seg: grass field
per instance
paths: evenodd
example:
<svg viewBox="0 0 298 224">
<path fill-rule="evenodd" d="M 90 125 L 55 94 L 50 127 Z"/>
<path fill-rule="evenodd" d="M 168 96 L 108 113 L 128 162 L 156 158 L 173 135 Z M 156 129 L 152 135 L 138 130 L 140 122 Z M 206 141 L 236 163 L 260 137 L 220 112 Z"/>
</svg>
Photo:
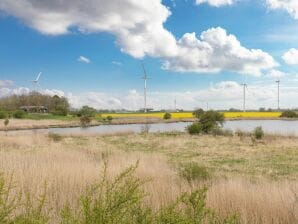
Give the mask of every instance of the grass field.
<svg viewBox="0 0 298 224">
<path fill-rule="evenodd" d="M 143 188 L 146 194 L 143 204 L 157 210 L 174 201 L 183 192 L 198 188 L 204 185 L 208 187 L 207 198 L 207 206 L 214 209 L 223 217 L 231 213 L 237 213 L 239 217 L 239 223 L 270 224 L 278 223 L 289 224 L 298 223 L 298 138 L 290 137 L 266 136 L 263 140 L 255 142 L 248 136 L 215 137 L 211 136 L 190 136 L 186 134 L 178 133 L 150 134 L 126 134 L 99 136 L 75 136 L 55 137 L 44 134 L 6 134 L 0 135 L 0 169 L 8 178 L 12 173 L 14 180 L 14 185 L 24 191 L 36 196 L 43 192 L 44 184 L 47 184 L 45 212 L 50 216 L 50 223 L 59 223 L 62 208 L 67 204 L 73 209 L 77 209 L 79 198 L 88 186 L 99 179 L 104 158 L 109 161 L 108 174 L 110 178 L 115 177 L 121 170 L 139 161 L 139 165 L 135 174 L 142 180 L 146 180 Z M 206 180 L 196 179 L 190 183 L 179 174 L 180 167 L 190 162 L 197 164 L 209 173 L 210 178 Z"/>
<path fill-rule="evenodd" d="M 281 114 L 280 112 L 224 112 L 225 119 L 226 118 L 230 118 L 234 119 L 241 118 L 266 118 L 264 119 L 273 118 L 279 118 Z M 148 112 L 150 113 L 117 113 L 103 114 L 100 116 L 104 117 L 111 116 L 114 118 L 136 118 L 151 117 L 160 118 L 162 119 L 165 113 L 159 113 L 161 112 L 156 113 L 152 113 Z M 175 113 L 171 113 L 173 119 L 179 119 L 194 118 L 192 112 L 173 112 Z"/>
</svg>

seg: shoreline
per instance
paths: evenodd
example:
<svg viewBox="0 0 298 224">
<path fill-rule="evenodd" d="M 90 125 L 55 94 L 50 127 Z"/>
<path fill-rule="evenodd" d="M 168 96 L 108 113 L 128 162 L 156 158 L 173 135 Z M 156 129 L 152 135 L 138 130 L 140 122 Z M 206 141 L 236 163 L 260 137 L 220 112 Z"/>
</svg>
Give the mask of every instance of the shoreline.
<svg viewBox="0 0 298 224">
<path fill-rule="evenodd" d="M 109 122 L 94 121 L 85 128 L 92 127 L 94 127 L 104 125 L 122 125 L 145 124 L 162 124 L 171 123 L 190 122 L 194 122 L 197 120 L 193 118 L 179 119 L 175 119 L 167 120 L 161 119 L 151 118 L 147 117 L 149 118 L 136 119 L 132 118 L 126 119 L 128 118 L 114 119 L 113 121 Z M 0 125 L 0 132 L 20 131 L 33 130 L 40 130 L 44 129 L 45 130 L 53 128 L 75 128 L 82 127 L 80 123 L 78 122 L 72 122 L 70 121 L 66 123 L 65 122 L 60 124 L 39 124 L 37 123 L 41 121 L 31 120 L 26 120 L 27 122 L 30 121 L 34 122 L 37 124 L 29 125 L 18 125 L 10 127 L 1 127 Z M 289 121 L 297 121 L 298 119 L 278 118 L 226 118 L 226 121 L 251 121 L 255 120 L 257 121 L 262 120 L 271 121 L 269 120 L 276 121 L 274 120 Z M 19 120 L 17 121 L 21 121 L 23 120 Z M 0 122 L 2 121 L 1 119 Z"/>
</svg>

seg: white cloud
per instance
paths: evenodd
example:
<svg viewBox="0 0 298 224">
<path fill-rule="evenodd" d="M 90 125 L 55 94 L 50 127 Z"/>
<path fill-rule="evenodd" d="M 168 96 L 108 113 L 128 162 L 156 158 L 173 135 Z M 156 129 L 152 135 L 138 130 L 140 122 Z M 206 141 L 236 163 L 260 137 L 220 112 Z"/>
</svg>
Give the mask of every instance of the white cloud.
<svg viewBox="0 0 298 224">
<path fill-rule="evenodd" d="M 275 67 L 277 64 L 273 58 L 269 54 L 258 49 L 248 49 L 242 46 L 235 36 L 227 33 L 227 31 L 219 27 L 209 29 L 201 34 L 200 38 L 197 38 L 195 33 L 187 33 L 176 43 L 179 47 L 179 54 L 174 57 L 169 57 L 164 64 L 165 69 L 173 70 L 183 72 L 195 72 L 202 73 L 207 72 L 216 73 L 224 70 L 257 76 L 261 75 L 262 71 Z"/>
<path fill-rule="evenodd" d="M 13 81 L 9 80 L 0 80 L 0 87 L 5 87 L 13 85 Z"/>
<path fill-rule="evenodd" d="M 87 63 L 87 64 L 91 63 L 90 59 L 87 58 L 83 56 L 80 56 L 77 60 L 80 62 Z"/>
<path fill-rule="evenodd" d="M 293 48 L 291 49 L 285 53 L 282 57 L 285 62 L 290 65 L 298 65 L 298 49 L 295 49 Z"/>
<path fill-rule="evenodd" d="M 267 77 L 272 78 L 280 78 L 286 76 L 287 74 L 278 70 L 273 70 L 275 69 L 272 70 L 267 73 Z"/>
<path fill-rule="evenodd" d="M 235 3 L 237 1 L 235 0 L 196 0 L 196 4 L 208 3 L 209 5 L 213 6 L 218 7 L 226 5 L 231 5 Z"/>
<path fill-rule="evenodd" d="M 122 51 L 136 58 L 141 58 L 147 55 L 148 56 L 159 58 L 164 61 L 164 68 L 184 72 L 218 72 L 225 70 L 256 75 L 261 75 L 261 70 L 274 67 L 276 64 L 273 58 L 268 54 L 260 50 L 250 49 L 243 48 L 235 36 L 227 34 L 225 30 L 220 28 L 212 28 L 202 33 L 201 40 L 197 39 L 194 34 L 187 33 L 178 41 L 171 32 L 164 28 L 164 24 L 171 14 L 169 8 L 162 4 L 162 0 L 121 0 L 121 8 L 119 0 L 86 0 L 83 2 L 80 0 L 71 0 L 73 1 L 59 0 L 44 1 L 36 0 L 1 0 L 0 5 L 0 10 L 4 11 L 8 14 L 19 18 L 26 24 L 44 34 L 53 35 L 58 35 L 70 33 L 76 27 L 81 33 L 98 32 L 107 32 L 116 36 L 116 41 Z M 235 1 L 229 0 L 208 0 L 209 3 L 215 5 L 228 4 Z"/>
<path fill-rule="evenodd" d="M 118 61 L 112 61 L 112 64 L 118 66 L 122 66 L 123 65 L 122 62 Z"/>
<path fill-rule="evenodd" d="M 267 0 L 267 4 L 270 9 L 274 10 L 279 9 L 286 10 L 294 19 L 298 19 L 298 1 L 296 0 Z"/>
</svg>

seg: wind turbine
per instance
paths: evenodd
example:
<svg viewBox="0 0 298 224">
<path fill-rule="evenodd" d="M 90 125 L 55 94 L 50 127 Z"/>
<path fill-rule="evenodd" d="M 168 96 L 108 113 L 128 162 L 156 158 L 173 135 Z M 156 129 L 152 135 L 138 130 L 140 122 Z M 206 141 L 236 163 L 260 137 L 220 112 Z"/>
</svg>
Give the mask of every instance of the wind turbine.
<svg viewBox="0 0 298 224">
<path fill-rule="evenodd" d="M 278 108 L 279 111 L 280 109 L 280 80 L 278 80 L 276 81 L 277 85 L 277 90 L 278 88 L 277 94 Z"/>
<path fill-rule="evenodd" d="M 144 75 L 143 77 L 144 81 L 144 112 L 147 113 L 147 82 L 148 78 L 145 68 L 143 61 L 141 63 Z"/>
<path fill-rule="evenodd" d="M 35 87 L 38 86 L 39 86 L 39 81 L 42 74 L 42 72 L 41 72 L 37 75 L 36 79 L 31 81 Z M 36 92 L 36 90 L 38 88 L 34 88 Z"/>
<path fill-rule="evenodd" d="M 246 93 L 247 85 L 248 84 L 245 83 L 241 84 L 243 87 L 243 112 L 246 112 Z"/>
</svg>

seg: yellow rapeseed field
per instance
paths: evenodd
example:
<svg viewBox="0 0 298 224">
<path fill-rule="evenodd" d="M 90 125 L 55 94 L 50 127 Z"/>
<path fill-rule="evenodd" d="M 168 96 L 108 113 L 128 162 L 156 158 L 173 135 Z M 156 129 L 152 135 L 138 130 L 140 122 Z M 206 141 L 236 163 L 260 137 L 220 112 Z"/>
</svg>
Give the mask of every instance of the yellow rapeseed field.
<svg viewBox="0 0 298 224">
<path fill-rule="evenodd" d="M 280 117 L 281 113 L 279 112 L 224 112 L 225 119 L 226 118 L 276 118 Z M 141 118 L 146 117 L 159 118 L 163 118 L 164 114 L 164 113 L 161 112 L 155 113 L 150 112 L 152 113 L 108 113 L 100 115 L 103 117 L 111 116 L 114 118 L 136 118 L 140 117 Z M 173 119 L 182 119 L 193 118 L 192 112 L 175 112 L 171 113 Z"/>
</svg>

